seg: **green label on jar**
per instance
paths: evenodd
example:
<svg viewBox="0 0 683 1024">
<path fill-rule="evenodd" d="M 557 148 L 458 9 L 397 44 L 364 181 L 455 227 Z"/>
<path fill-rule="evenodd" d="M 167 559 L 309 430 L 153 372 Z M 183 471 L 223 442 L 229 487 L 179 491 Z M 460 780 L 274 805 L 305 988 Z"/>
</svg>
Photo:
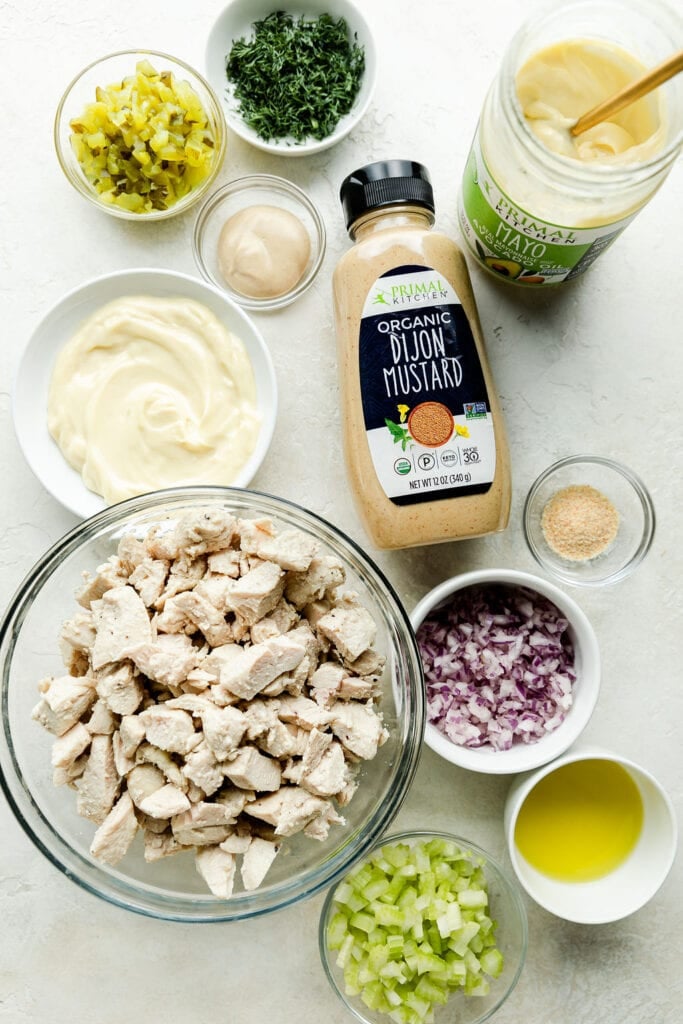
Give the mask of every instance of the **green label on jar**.
<svg viewBox="0 0 683 1024">
<path fill-rule="evenodd" d="M 552 285 L 568 280 L 584 272 L 613 241 L 630 221 L 633 215 L 610 224 L 592 228 L 574 228 L 558 225 L 542 220 L 514 203 L 493 178 L 483 158 L 477 129 L 465 170 L 459 202 L 459 221 L 463 235 L 473 254 L 486 269 L 518 284 Z"/>
</svg>

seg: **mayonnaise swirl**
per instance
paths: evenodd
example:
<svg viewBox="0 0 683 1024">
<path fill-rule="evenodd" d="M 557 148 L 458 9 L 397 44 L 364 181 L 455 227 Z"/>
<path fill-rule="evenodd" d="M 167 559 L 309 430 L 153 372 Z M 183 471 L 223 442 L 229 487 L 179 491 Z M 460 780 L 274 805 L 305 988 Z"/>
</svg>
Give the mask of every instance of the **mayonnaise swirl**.
<svg viewBox="0 0 683 1024">
<path fill-rule="evenodd" d="M 517 73 L 516 88 L 519 102 L 530 129 L 550 151 L 584 162 L 627 164 L 641 162 L 655 155 L 663 146 L 664 130 L 658 98 L 654 95 L 645 97 L 614 115 L 610 121 L 602 122 L 576 137 L 571 136 L 569 129 L 579 117 L 615 94 L 647 70 L 635 57 L 615 46 L 604 42 L 586 39 L 574 39 L 555 44 L 534 54 Z"/>
<path fill-rule="evenodd" d="M 111 504 L 132 496 L 175 485 L 231 484 L 255 448 L 260 426 L 253 369 L 242 341 L 226 329 L 209 309 L 194 301 L 141 296 L 120 298 L 106 305 L 89 318 L 59 354 L 51 380 L 48 402 L 48 428 L 69 463 L 81 473 L 85 484 Z"/>
</svg>

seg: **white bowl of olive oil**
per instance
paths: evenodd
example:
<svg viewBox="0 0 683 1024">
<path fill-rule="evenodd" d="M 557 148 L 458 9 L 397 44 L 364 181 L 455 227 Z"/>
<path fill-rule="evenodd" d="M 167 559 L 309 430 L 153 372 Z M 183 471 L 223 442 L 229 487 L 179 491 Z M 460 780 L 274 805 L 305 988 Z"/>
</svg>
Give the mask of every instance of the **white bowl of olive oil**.
<svg viewBox="0 0 683 1024">
<path fill-rule="evenodd" d="M 672 802 L 657 780 L 647 771 L 626 758 L 603 750 L 588 748 L 574 750 L 536 771 L 517 778 L 510 789 L 505 808 L 505 829 L 511 861 L 520 883 L 537 903 L 560 918 L 583 924 L 600 924 L 619 920 L 638 910 L 653 897 L 663 883 L 673 863 L 677 844 L 677 827 Z"/>
</svg>

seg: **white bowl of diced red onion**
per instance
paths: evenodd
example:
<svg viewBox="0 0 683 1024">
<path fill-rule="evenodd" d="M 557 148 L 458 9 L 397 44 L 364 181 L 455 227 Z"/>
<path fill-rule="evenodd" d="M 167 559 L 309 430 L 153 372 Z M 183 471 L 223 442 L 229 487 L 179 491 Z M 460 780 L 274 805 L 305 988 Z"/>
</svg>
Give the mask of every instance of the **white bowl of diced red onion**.
<svg viewBox="0 0 683 1024">
<path fill-rule="evenodd" d="M 522 571 L 495 569 L 469 572 L 444 581 L 427 594 L 414 609 L 410 619 L 417 635 L 424 669 L 427 715 L 424 741 L 432 750 L 453 764 L 482 773 L 509 774 L 530 770 L 552 761 L 570 747 L 588 724 L 600 691 L 600 659 L 596 636 L 587 618 L 576 602 L 552 583 Z"/>
</svg>

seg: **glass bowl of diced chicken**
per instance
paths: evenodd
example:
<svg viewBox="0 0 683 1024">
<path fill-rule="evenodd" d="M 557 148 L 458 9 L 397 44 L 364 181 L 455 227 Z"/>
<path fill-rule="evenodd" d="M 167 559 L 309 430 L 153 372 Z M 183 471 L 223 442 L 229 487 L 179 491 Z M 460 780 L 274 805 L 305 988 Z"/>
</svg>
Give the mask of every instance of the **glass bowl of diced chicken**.
<svg viewBox="0 0 683 1024">
<path fill-rule="evenodd" d="M 288 501 L 246 490 L 209 487 L 173 489 L 135 498 L 97 514 L 66 535 L 36 565 L 10 603 L 0 631 L 2 726 L 0 733 L 0 782 L 16 817 L 33 842 L 59 869 L 92 893 L 135 912 L 189 922 L 239 919 L 285 907 L 334 883 L 375 844 L 400 807 L 416 770 L 425 717 L 420 659 L 409 620 L 390 584 L 362 550 L 332 525 Z"/>
</svg>

